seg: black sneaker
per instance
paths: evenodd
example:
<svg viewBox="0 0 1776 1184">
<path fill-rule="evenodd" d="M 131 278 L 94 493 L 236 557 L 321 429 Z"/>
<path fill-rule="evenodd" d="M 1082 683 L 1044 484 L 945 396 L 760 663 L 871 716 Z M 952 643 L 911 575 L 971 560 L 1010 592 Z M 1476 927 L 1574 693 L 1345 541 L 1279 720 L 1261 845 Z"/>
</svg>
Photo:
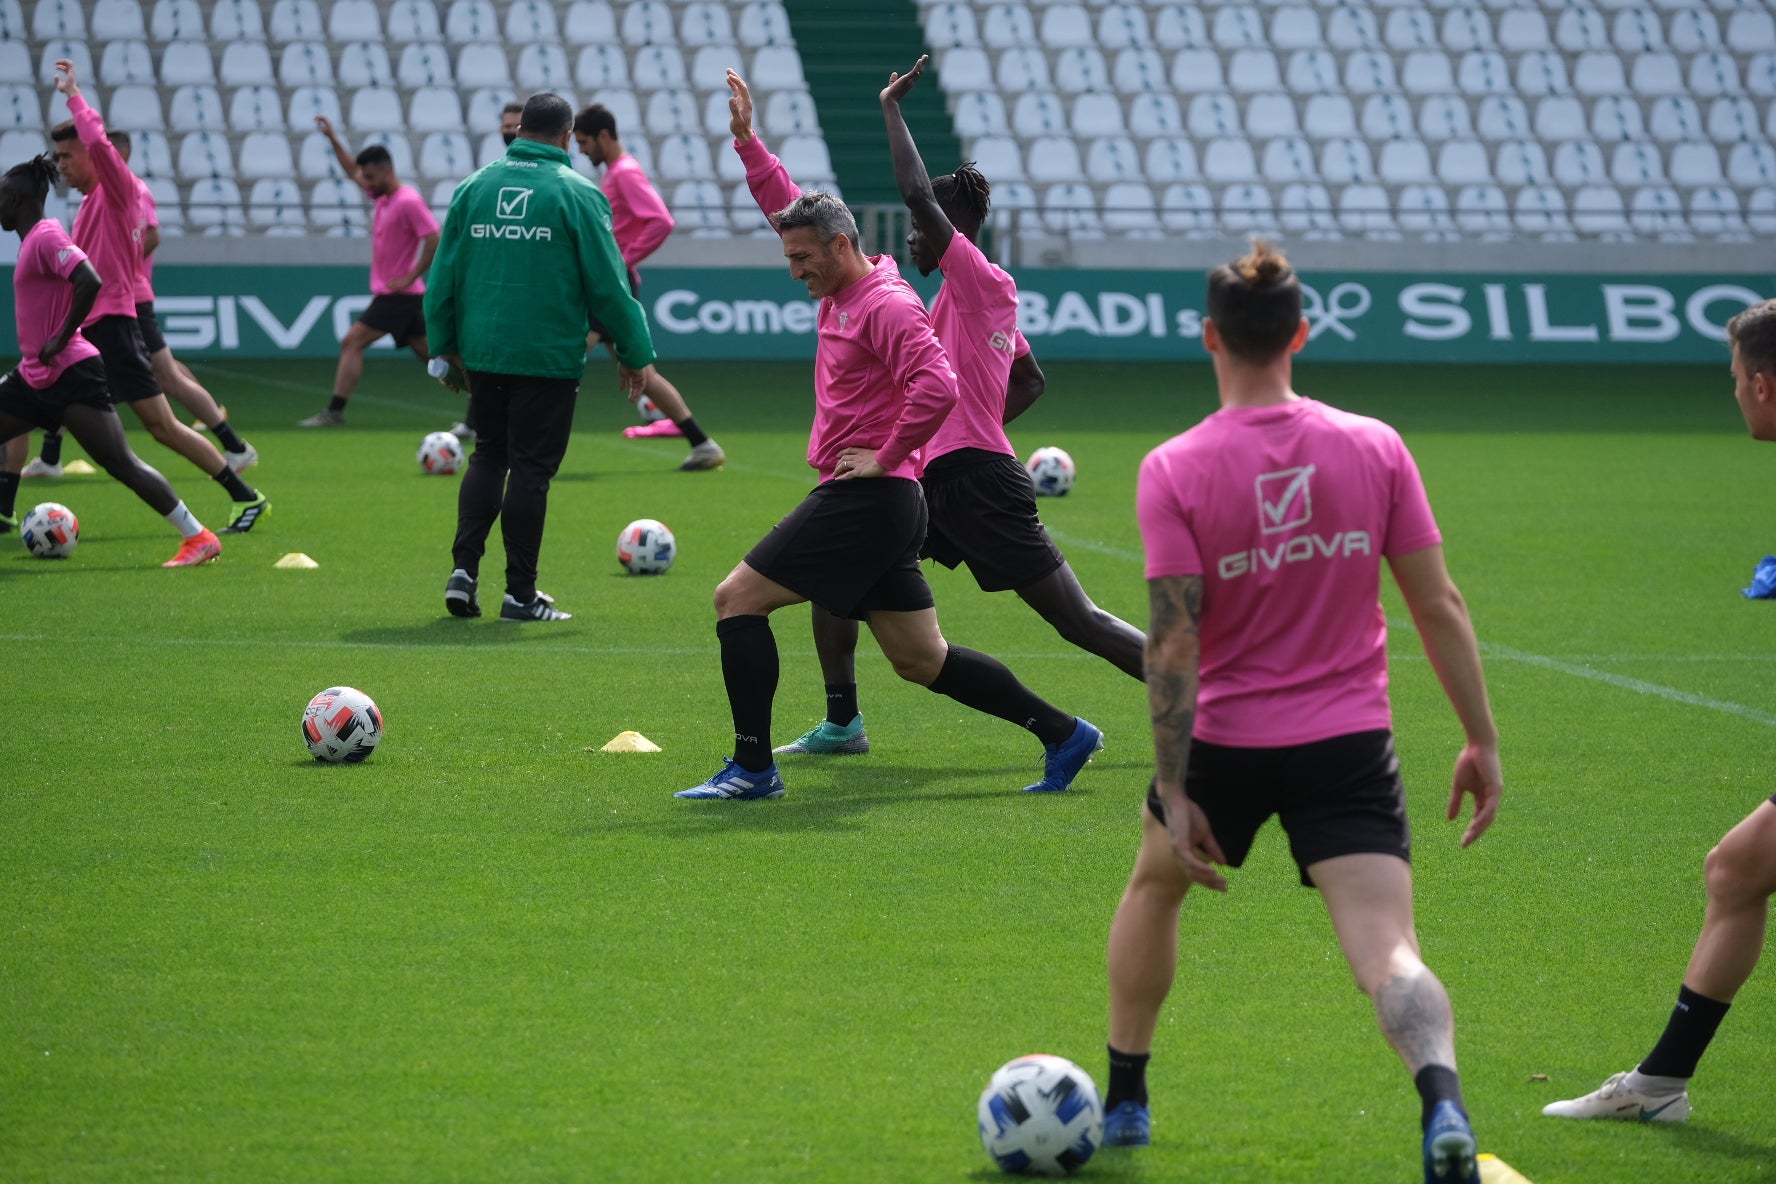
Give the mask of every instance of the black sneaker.
<svg viewBox="0 0 1776 1184">
<path fill-rule="evenodd" d="M 476 595 L 478 581 L 463 569 L 455 569 L 447 581 L 445 593 L 445 605 L 451 615 L 462 618 L 474 618 L 483 615 Z"/>
<path fill-rule="evenodd" d="M 237 502 L 232 505 L 229 525 L 218 533 L 241 534 L 249 532 L 261 518 L 269 516 L 271 508 L 267 494 L 261 493 L 251 502 Z"/>
<path fill-rule="evenodd" d="M 500 616 L 502 620 L 513 621 L 554 621 L 571 619 L 572 614 L 557 609 L 539 595 L 526 604 L 521 604 L 507 593 L 503 600 Z"/>
</svg>

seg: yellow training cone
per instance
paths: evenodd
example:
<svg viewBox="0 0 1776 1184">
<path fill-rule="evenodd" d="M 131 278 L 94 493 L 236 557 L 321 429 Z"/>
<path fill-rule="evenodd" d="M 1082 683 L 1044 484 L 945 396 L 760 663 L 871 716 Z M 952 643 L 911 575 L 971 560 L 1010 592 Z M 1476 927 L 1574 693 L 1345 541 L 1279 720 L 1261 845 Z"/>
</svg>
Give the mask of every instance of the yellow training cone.
<svg viewBox="0 0 1776 1184">
<path fill-rule="evenodd" d="M 624 730 L 602 747 L 601 752 L 661 752 L 661 748 L 637 731 Z"/>
<path fill-rule="evenodd" d="M 63 470 L 64 475 L 93 475 L 98 471 L 91 463 L 82 459 L 74 459 L 64 463 Z"/>
<path fill-rule="evenodd" d="M 303 553 L 289 553 L 276 560 L 273 565 L 275 568 L 288 569 L 314 569 L 319 567 L 318 563 L 310 557 Z"/>
<path fill-rule="evenodd" d="M 1477 1158 L 1482 1184 L 1532 1184 L 1529 1180 L 1497 1157 L 1489 1153 L 1479 1153 Z"/>
</svg>

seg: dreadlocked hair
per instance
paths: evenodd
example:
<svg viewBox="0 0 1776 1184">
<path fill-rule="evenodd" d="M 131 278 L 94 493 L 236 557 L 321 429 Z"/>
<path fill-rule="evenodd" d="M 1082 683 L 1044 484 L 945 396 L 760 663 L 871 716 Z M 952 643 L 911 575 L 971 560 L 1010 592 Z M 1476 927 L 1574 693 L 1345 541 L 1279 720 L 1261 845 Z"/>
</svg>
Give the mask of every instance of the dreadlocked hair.
<svg viewBox="0 0 1776 1184">
<path fill-rule="evenodd" d="M 4 176 L 5 184 L 35 196 L 40 200 L 46 199 L 49 189 L 60 179 L 60 173 L 54 158 L 47 154 L 40 154 L 8 169 Z"/>
<path fill-rule="evenodd" d="M 941 204 L 963 214 L 976 226 L 984 223 L 990 208 L 990 183 L 972 162 L 964 162 L 953 174 L 941 176 L 933 180 L 933 192 Z"/>
</svg>

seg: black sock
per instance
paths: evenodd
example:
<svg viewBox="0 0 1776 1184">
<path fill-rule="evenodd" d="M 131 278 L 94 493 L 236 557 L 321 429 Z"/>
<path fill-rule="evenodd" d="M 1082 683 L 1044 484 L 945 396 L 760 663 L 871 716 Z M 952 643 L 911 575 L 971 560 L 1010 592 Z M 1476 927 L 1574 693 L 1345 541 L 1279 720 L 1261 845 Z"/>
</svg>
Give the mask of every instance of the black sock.
<svg viewBox="0 0 1776 1184">
<path fill-rule="evenodd" d="M 327 409 L 329 412 L 342 413 L 346 407 L 348 402 L 348 396 L 333 395 L 330 399 Z"/>
<path fill-rule="evenodd" d="M 1653 1049 L 1639 1066 L 1639 1072 L 1648 1076 L 1690 1078 L 1731 1005 L 1703 996 L 1681 985 L 1677 1002 L 1664 1032 Z"/>
<path fill-rule="evenodd" d="M 827 683 L 825 687 L 827 708 L 827 721 L 839 727 L 847 726 L 859 712 L 857 690 L 857 683 L 852 682 L 839 684 Z"/>
<path fill-rule="evenodd" d="M 63 434 L 58 433 L 47 433 L 43 436 L 40 453 L 40 459 L 47 465 L 55 465 L 60 463 L 63 443 Z"/>
<path fill-rule="evenodd" d="M 697 424 L 693 416 L 687 416 L 684 420 L 676 422 L 676 426 L 680 429 L 691 446 L 696 447 L 708 441 L 708 437 Z"/>
<path fill-rule="evenodd" d="M 1132 1054 L 1119 1052 L 1112 1046 L 1107 1046 L 1109 1067 L 1108 1089 L 1102 1106 L 1107 1113 L 1124 1102 L 1131 1101 L 1144 1106 L 1148 1104 L 1148 1095 L 1145 1080 L 1145 1071 L 1151 1054 Z"/>
<path fill-rule="evenodd" d="M 748 772 L 762 772 L 773 764 L 770 740 L 772 704 L 779 677 L 778 650 L 766 615 L 743 615 L 718 620 L 716 630 L 720 645 L 723 674 L 734 722 L 735 734 L 734 759 Z"/>
<path fill-rule="evenodd" d="M 1421 1129 L 1428 1129 L 1436 1106 L 1443 1101 L 1452 1101 L 1465 1117 L 1467 1112 L 1461 1094 L 1458 1074 L 1454 1069 L 1440 1065 L 1427 1065 L 1414 1076 L 1414 1083 L 1421 1097 Z"/>
<path fill-rule="evenodd" d="M 1011 722 L 1032 732 L 1046 745 L 1059 745 L 1073 733 L 1078 720 L 1049 704 L 1020 683 L 1006 666 L 989 655 L 951 644 L 943 667 L 928 688 L 977 710 Z"/>
<path fill-rule="evenodd" d="M 235 502 L 250 502 L 256 500 L 258 495 L 252 488 L 244 483 L 236 472 L 226 466 L 213 479 L 225 489 Z"/>
<path fill-rule="evenodd" d="M 22 476 L 18 473 L 0 472 L 0 517 L 10 518 L 14 516 L 16 507 L 16 497 Z"/>
<path fill-rule="evenodd" d="M 220 424 L 214 426 L 212 430 L 218 440 L 222 445 L 225 451 L 238 453 L 246 451 L 246 445 L 225 418 Z"/>
</svg>

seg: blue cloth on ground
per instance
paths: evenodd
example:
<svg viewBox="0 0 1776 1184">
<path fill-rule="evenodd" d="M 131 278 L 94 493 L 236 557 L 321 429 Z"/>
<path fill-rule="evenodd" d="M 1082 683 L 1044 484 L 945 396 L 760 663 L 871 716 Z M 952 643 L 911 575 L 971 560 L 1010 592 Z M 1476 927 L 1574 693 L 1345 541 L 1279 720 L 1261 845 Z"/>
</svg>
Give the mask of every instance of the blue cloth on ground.
<svg viewBox="0 0 1776 1184">
<path fill-rule="evenodd" d="M 1766 556 L 1757 566 L 1750 586 L 1741 591 L 1746 598 L 1759 599 L 1776 599 L 1776 556 Z"/>
</svg>

